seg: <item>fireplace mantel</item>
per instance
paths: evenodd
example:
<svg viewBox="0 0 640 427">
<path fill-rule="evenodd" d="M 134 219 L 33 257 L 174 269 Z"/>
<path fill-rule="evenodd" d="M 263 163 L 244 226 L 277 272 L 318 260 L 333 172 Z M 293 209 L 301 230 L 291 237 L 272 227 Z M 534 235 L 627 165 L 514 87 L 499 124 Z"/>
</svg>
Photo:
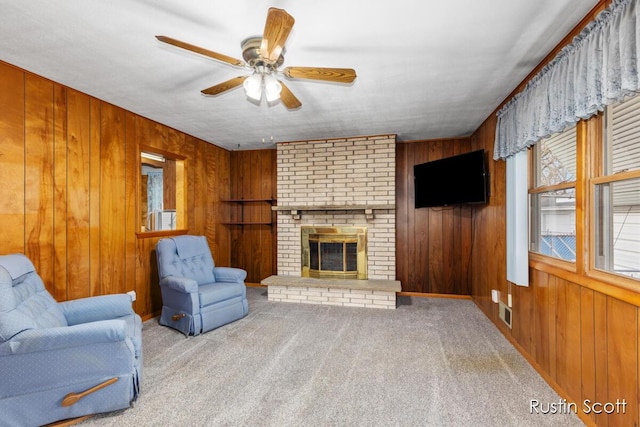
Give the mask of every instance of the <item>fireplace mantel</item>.
<svg viewBox="0 0 640 427">
<path fill-rule="evenodd" d="M 300 219 L 301 212 L 308 211 L 318 212 L 325 211 L 362 211 L 365 215 L 367 219 L 373 219 L 375 210 L 395 210 L 395 204 L 353 204 L 349 205 L 298 205 L 272 206 L 272 211 L 289 212 L 294 219 Z"/>
</svg>

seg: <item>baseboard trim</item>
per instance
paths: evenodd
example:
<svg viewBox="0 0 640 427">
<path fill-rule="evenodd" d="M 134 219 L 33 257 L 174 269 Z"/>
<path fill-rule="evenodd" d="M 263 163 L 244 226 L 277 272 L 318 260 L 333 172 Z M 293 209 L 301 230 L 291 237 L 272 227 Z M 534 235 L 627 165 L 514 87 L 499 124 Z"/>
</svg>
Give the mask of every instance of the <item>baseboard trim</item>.
<svg viewBox="0 0 640 427">
<path fill-rule="evenodd" d="M 246 287 L 252 287 L 263 288 L 267 288 L 267 285 L 265 285 L 258 283 L 245 282 Z"/>
<path fill-rule="evenodd" d="M 470 300 L 473 298 L 469 295 L 448 294 L 430 293 L 408 292 L 397 292 L 397 296 L 419 297 L 422 298 L 438 298 L 461 299 Z"/>
</svg>

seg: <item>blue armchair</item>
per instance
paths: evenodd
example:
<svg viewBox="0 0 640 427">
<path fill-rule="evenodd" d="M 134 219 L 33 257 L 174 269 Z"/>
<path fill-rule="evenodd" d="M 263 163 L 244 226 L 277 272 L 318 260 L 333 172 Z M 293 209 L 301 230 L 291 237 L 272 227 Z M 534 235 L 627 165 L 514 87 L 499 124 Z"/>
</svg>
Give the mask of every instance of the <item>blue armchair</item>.
<svg viewBox="0 0 640 427">
<path fill-rule="evenodd" d="M 215 266 L 206 238 L 202 236 L 183 235 L 159 240 L 156 246 L 158 268 L 163 305 L 160 320 L 160 324 L 174 328 L 187 336 L 201 334 L 244 317 L 248 314 L 248 306 L 245 283 L 246 271 L 236 268 Z"/>
<path fill-rule="evenodd" d="M 125 294 L 100 296 L 57 303 L 47 291 L 30 260 L 22 254 L 0 255 L 0 395 L 0 426 L 36 426 L 92 414 L 127 408 L 138 395 L 142 367 L 141 318 L 132 311 L 131 297 Z"/>
</svg>

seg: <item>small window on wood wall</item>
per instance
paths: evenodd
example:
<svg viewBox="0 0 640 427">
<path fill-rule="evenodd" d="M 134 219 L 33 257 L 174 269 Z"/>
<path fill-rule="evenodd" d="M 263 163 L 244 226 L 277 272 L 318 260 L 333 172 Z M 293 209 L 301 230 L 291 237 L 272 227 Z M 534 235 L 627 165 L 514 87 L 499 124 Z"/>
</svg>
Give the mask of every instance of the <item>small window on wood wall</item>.
<svg viewBox="0 0 640 427">
<path fill-rule="evenodd" d="M 139 206 L 139 229 L 141 233 L 165 233 L 173 231 L 186 229 L 186 195 L 185 158 L 161 151 L 155 148 L 142 147 L 140 153 Z"/>
</svg>

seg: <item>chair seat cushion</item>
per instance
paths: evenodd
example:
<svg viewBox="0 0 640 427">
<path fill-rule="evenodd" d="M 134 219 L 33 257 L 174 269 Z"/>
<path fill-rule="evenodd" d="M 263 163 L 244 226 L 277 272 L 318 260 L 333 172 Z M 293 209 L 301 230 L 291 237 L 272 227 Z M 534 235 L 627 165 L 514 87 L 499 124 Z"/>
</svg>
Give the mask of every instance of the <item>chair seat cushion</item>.
<svg viewBox="0 0 640 427">
<path fill-rule="evenodd" d="M 241 297 L 245 294 L 246 290 L 244 283 L 230 282 L 216 282 L 211 284 L 199 285 L 199 292 L 200 306 L 205 307 L 212 304 L 221 302 L 232 298 Z"/>
</svg>

